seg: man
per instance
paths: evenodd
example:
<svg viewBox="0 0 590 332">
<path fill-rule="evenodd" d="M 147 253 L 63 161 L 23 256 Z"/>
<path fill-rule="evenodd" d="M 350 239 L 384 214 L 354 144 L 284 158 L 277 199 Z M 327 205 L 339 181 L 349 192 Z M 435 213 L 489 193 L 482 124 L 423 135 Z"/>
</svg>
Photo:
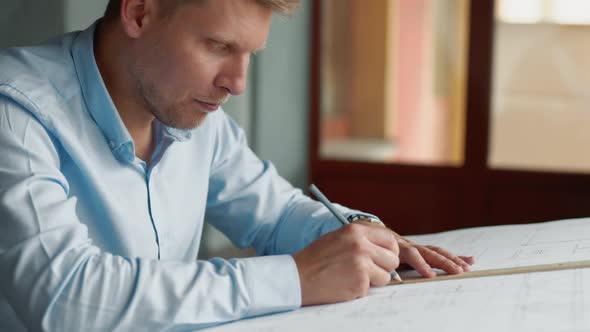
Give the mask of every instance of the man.
<svg viewBox="0 0 590 332">
<path fill-rule="evenodd" d="M 434 276 L 430 266 L 461 274 L 474 260 L 470 257 L 458 257 L 442 249 L 412 244 L 386 228 L 365 220 L 342 227 L 325 207 L 303 195 L 278 176 L 271 163 L 259 160 L 247 147 L 242 130 L 218 108 L 230 96 L 244 92 L 250 55 L 264 47 L 273 13 L 288 14 L 297 4 L 297 0 L 112 0 L 103 19 L 85 31 L 68 34 L 45 45 L 4 51 L 0 56 L 0 283 L 1 295 L 0 330 L 103 331 L 125 330 L 142 331 L 197 329 L 233 320 L 315 304 L 350 300 L 365 295 L 370 286 L 383 286 L 390 281 L 390 272 L 403 262 L 427 277 Z M 205 218 L 239 246 L 253 246 L 261 257 L 227 260 L 196 261 L 202 227 Z M 360 212 L 338 206 L 349 217 Z"/>
</svg>

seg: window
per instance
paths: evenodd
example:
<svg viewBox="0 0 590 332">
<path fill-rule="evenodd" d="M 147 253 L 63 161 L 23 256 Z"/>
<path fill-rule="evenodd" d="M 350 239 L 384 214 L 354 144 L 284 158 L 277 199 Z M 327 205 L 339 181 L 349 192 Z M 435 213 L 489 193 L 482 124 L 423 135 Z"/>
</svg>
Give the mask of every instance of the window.
<svg viewBox="0 0 590 332">
<path fill-rule="evenodd" d="M 590 216 L 590 153 L 586 152 L 590 139 L 590 91 L 590 25 L 586 25 L 587 1 L 474 0 L 314 0 L 314 6 L 310 178 L 334 201 L 375 214 L 401 233 L 427 233 L 463 227 L 545 221 Z"/>
<path fill-rule="evenodd" d="M 590 144 L 590 89 L 590 24 L 590 1 L 566 0 L 500 0 L 497 5 L 497 14 L 495 22 L 495 46 L 493 72 L 492 112 L 490 120 L 491 134 L 489 163 L 491 167 L 505 169 L 524 169 L 569 172 L 590 172 L 590 153 L 585 152 Z"/>
<path fill-rule="evenodd" d="M 460 166 L 463 162 L 464 148 L 465 99 L 468 1 L 410 0 L 391 1 L 387 0 L 360 1 L 356 0 L 321 0 L 322 9 L 321 46 L 321 133 L 320 154 L 322 158 L 394 163 L 441 164 Z"/>
<path fill-rule="evenodd" d="M 585 0 L 498 0 L 496 8 L 497 16 L 497 20 L 501 23 L 532 24 L 544 23 L 555 24 L 562 24 L 585 25 L 590 24 L 590 2 Z"/>
</svg>

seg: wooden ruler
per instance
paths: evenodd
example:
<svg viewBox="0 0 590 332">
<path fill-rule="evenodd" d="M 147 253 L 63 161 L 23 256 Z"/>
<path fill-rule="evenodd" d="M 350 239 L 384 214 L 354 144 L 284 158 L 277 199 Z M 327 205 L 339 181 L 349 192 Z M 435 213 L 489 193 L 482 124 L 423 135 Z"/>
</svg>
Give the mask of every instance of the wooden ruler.
<svg viewBox="0 0 590 332">
<path fill-rule="evenodd" d="M 494 269 L 475 271 L 471 271 L 456 275 L 440 275 L 432 278 L 412 277 L 404 278 L 402 284 L 406 284 L 447 280 L 495 276 L 517 274 L 536 272 L 541 272 L 572 269 L 586 268 L 590 268 L 590 261 L 578 261 L 576 262 L 568 262 L 549 264 L 515 267 Z M 392 281 L 390 285 L 400 284 L 400 282 Z"/>
</svg>

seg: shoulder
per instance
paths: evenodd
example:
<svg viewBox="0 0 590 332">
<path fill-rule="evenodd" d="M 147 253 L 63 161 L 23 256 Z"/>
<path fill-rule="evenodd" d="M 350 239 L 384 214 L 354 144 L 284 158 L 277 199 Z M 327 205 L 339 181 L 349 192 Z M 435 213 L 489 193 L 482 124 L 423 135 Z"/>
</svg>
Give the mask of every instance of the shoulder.
<svg viewBox="0 0 590 332">
<path fill-rule="evenodd" d="M 4 166 L 11 165 L 21 170 L 27 169 L 31 162 L 38 161 L 40 157 L 44 160 L 49 160 L 54 164 L 59 164 L 57 142 L 51 134 L 33 114 L 10 98 L 0 95 L 0 154 L 7 157 L 4 161 Z"/>
<path fill-rule="evenodd" d="M 52 40 L 44 44 L 28 47 L 11 48 L 0 51 L 0 95 L 11 100 L 33 114 L 41 121 L 51 118 L 51 113 L 65 108 L 58 106 L 68 102 L 71 97 L 78 94 L 79 86 L 71 54 L 71 46 L 76 34 L 71 33 Z"/>
<path fill-rule="evenodd" d="M 0 51 L 0 84 L 5 85 L 17 85 L 25 88 L 27 81 L 33 80 L 37 82 L 45 81 L 53 83 L 56 87 L 64 85 L 75 73 L 71 52 L 72 43 L 78 33 L 76 32 L 63 35 L 48 41 L 45 43 L 33 46 L 10 48 Z"/>
</svg>

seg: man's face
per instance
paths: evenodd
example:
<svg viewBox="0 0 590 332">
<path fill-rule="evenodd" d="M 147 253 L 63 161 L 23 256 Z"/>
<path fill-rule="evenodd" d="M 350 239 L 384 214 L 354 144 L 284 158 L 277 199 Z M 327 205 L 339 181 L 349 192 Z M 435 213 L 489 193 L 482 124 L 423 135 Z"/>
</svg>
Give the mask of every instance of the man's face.
<svg viewBox="0 0 590 332">
<path fill-rule="evenodd" d="M 163 18 L 158 17 L 149 22 L 145 32 L 137 41 L 134 57 L 135 61 L 130 67 L 130 73 L 134 79 L 138 100 L 160 121 L 166 125 L 182 129 L 189 129 L 198 127 L 209 113 L 214 111 L 232 95 L 238 95 L 245 92 L 248 66 L 251 54 L 264 47 L 268 35 L 272 11 L 260 5 L 254 0 L 209 0 L 199 4 L 188 3 L 179 7 L 171 16 Z"/>
</svg>

